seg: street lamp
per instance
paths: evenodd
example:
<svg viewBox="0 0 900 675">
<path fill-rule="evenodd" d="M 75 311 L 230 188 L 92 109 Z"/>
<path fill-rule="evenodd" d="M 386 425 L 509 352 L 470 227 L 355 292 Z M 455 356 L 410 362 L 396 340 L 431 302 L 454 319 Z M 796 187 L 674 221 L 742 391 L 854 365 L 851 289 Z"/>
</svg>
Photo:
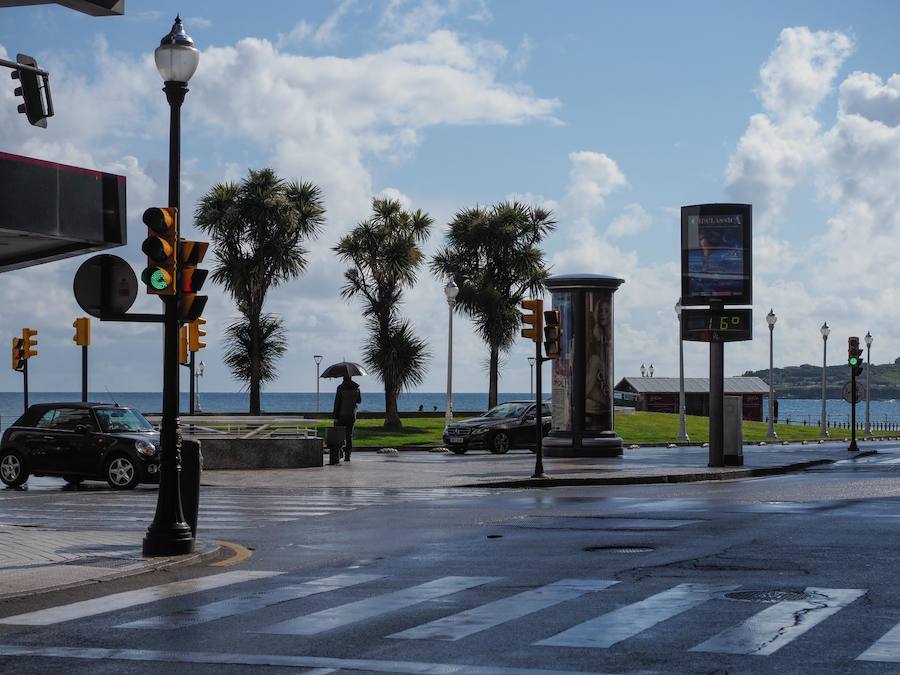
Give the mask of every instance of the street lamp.
<svg viewBox="0 0 900 675">
<path fill-rule="evenodd" d="M 196 383 L 195 386 L 195 407 L 197 412 L 202 412 L 200 402 L 199 383 L 199 379 L 203 376 L 205 368 L 205 363 L 201 360 L 199 363 L 195 372 Z"/>
<path fill-rule="evenodd" d="M 654 368 L 652 364 L 649 367 L 648 371 L 649 373 L 649 377 L 651 377 L 652 379 L 654 372 Z"/>
<path fill-rule="evenodd" d="M 447 376 L 447 388 L 445 410 L 445 419 L 447 423 L 451 422 L 453 418 L 452 409 L 452 353 L 453 331 L 453 312 L 459 292 L 459 288 L 451 278 L 444 289 L 448 305 L 448 353 Z"/>
<path fill-rule="evenodd" d="M 830 329 L 825 321 L 820 329 L 823 340 L 823 357 L 822 380 L 822 395 L 821 410 L 820 433 L 820 437 L 824 438 L 830 436 L 827 428 L 826 409 L 826 375 L 827 353 L 827 340 L 830 333 Z"/>
<path fill-rule="evenodd" d="M 640 368 L 641 377 L 645 377 L 646 373 L 646 369 L 643 363 Z"/>
<path fill-rule="evenodd" d="M 530 366 L 530 393 L 533 397 L 534 392 L 533 389 L 533 369 L 536 361 L 536 357 L 528 357 L 528 362 Z"/>
<path fill-rule="evenodd" d="M 679 333 L 678 337 L 679 349 L 679 429 L 676 437 L 676 441 L 683 442 L 688 442 L 689 438 L 686 429 L 686 421 L 685 417 L 686 411 L 684 381 L 683 348 L 683 344 L 681 328 L 682 312 L 682 306 L 679 298 L 675 305 L 675 311 L 677 315 L 679 324 Z"/>
<path fill-rule="evenodd" d="M 871 430 L 870 419 L 870 371 L 871 367 L 870 350 L 873 340 L 872 335 L 868 331 L 864 338 L 867 348 L 866 379 L 866 401 L 865 424 L 865 433 L 869 434 Z"/>
<path fill-rule="evenodd" d="M 320 380 L 319 376 L 320 370 L 320 364 L 324 356 L 318 354 L 313 356 L 314 360 L 316 364 L 316 412 L 318 413 L 320 410 Z"/>
<path fill-rule="evenodd" d="M 180 458 L 181 436 L 178 422 L 179 408 L 179 295 L 161 296 L 164 303 L 163 334 L 164 338 L 163 361 L 163 386 L 162 417 L 160 425 L 160 479 L 156 512 L 143 541 L 143 554 L 147 556 L 167 556 L 190 553 L 193 549 L 193 535 L 183 515 L 180 485 L 181 462 Z M 199 53 L 192 40 L 184 31 L 180 17 L 176 17 L 171 31 L 163 38 L 155 52 L 156 65 L 164 83 L 163 90 L 170 106 L 168 205 L 180 210 L 180 117 L 181 107 L 188 89 L 187 84 L 197 67 L 199 60 Z"/>
<path fill-rule="evenodd" d="M 770 334 L 770 353 L 769 376 L 769 396 L 768 407 L 769 409 L 767 439 L 776 439 L 777 435 L 774 428 L 774 391 L 773 368 L 773 339 L 774 327 L 778 318 L 770 307 L 770 312 L 766 315 L 766 319 Z"/>
</svg>

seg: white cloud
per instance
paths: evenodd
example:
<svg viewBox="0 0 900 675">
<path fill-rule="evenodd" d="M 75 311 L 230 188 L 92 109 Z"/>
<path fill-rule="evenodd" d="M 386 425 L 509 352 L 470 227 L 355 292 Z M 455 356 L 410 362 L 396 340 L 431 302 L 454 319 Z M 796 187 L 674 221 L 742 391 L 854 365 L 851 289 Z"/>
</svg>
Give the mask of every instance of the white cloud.
<svg viewBox="0 0 900 675">
<path fill-rule="evenodd" d="M 881 122 L 888 126 L 897 126 L 900 122 L 900 75 L 893 75 L 884 84 L 881 77 L 870 73 L 854 72 L 840 85 L 839 96 L 839 112 L 843 115 L 859 115 L 869 120 Z"/>
<path fill-rule="evenodd" d="M 633 203 L 625 206 L 622 213 L 609 226 L 607 230 L 607 236 L 612 237 L 616 237 L 633 236 L 642 232 L 652 223 L 652 217 L 643 208 L 640 204 Z"/>
<path fill-rule="evenodd" d="M 583 213 L 604 204 L 606 196 L 618 188 L 627 184 L 626 178 L 615 162 L 605 154 L 590 151 L 570 152 L 569 157 L 571 165 L 567 198 L 572 207 Z"/>
</svg>

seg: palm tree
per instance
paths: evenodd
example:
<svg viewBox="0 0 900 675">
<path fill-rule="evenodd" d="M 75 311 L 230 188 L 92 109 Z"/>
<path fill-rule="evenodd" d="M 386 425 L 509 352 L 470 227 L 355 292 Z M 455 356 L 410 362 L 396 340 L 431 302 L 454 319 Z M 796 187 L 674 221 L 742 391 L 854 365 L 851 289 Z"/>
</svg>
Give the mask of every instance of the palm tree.
<svg viewBox="0 0 900 675">
<path fill-rule="evenodd" d="M 374 198 L 372 204 L 372 216 L 359 224 L 333 248 L 340 257 L 351 266 L 344 272 L 346 281 L 341 294 L 347 299 L 358 296 L 363 300 L 363 313 L 370 335 L 363 348 L 365 362 L 383 381 L 385 396 L 385 427 L 395 429 L 402 427 L 397 407 L 397 399 L 402 389 L 422 383 L 429 355 L 424 341 L 416 336 L 409 321 L 399 316 L 398 307 L 402 300 L 403 290 L 416 282 L 416 271 L 424 258 L 420 246 L 428 237 L 433 220 L 419 209 L 411 213 L 403 210 L 398 200 Z"/>
<path fill-rule="evenodd" d="M 248 176 L 239 183 L 230 182 L 214 185 L 201 199 L 195 214 L 197 227 L 209 235 L 215 252 L 215 261 L 211 276 L 213 281 L 223 285 L 234 300 L 239 311 L 246 321 L 245 349 L 235 333 L 231 334 L 230 354 L 238 347 L 245 352 L 248 363 L 244 366 L 234 363 L 230 364 L 235 378 L 247 382 L 250 395 L 250 414 L 260 414 L 260 382 L 274 379 L 276 373 L 272 369 L 264 378 L 264 323 L 263 306 L 269 289 L 300 276 L 306 269 L 308 251 L 303 246 L 304 241 L 317 236 L 324 222 L 325 211 L 320 189 L 312 183 L 281 180 L 272 169 L 250 170 Z M 272 358 L 267 358 L 268 365 L 272 367 Z"/>
<path fill-rule="evenodd" d="M 517 306 L 524 297 L 543 293 L 544 281 L 549 273 L 539 244 L 556 227 L 550 211 L 516 202 L 503 202 L 492 207 L 475 207 L 458 211 L 449 226 L 446 244 L 433 257 L 429 265 L 434 274 L 443 278 L 452 278 L 460 290 L 455 306 L 471 318 L 489 349 L 489 408 L 497 405 L 500 355 L 511 348 L 519 332 L 522 318 Z"/>
<path fill-rule="evenodd" d="M 260 318 L 259 331 L 260 336 L 259 353 L 259 376 L 261 382 L 270 382 L 276 378 L 275 362 L 287 351 L 287 341 L 282 319 L 272 314 L 262 314 Z M 248 383 L 251 379 L 251 330 L 250 323 L 244 316 L 227 325 L 225 332 L 226 349 L 223 362 L 230 368 L 236 379 Z"/>
</svg>

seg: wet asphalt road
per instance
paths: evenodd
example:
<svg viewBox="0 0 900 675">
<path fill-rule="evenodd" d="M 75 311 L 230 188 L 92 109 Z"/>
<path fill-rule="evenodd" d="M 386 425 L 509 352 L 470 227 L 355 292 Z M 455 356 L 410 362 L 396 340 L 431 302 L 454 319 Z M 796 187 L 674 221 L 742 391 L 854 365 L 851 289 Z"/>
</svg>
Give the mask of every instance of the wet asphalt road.
<svg viewBox="0 0 900 675">
<path fill-rule="evenodd" d="M 730 672 L 900 672 L 900 588 L 900 575 L 893 544 L 900 526 L 900 446 L 879 446 L 879 455 L 780 477 L 723 482 L 645 486 L 555 488 L 546 490 L 247 490 L 220 488 L 205 491 L 200 536 L 230 540 L 255 549 L 252 559 L 232 567 L 194 567 L 0 604 L 0 672 L 91 673 L 386 672 L 436 673 L 573 672 Z M 142 533 L 156 495 L 150 489 L 122 495 L 102 488 L 66 493 L 51 484 L 24 493 L 0 492 L 0 523 L 70 526 L 83 518 Z"/>
</svg>

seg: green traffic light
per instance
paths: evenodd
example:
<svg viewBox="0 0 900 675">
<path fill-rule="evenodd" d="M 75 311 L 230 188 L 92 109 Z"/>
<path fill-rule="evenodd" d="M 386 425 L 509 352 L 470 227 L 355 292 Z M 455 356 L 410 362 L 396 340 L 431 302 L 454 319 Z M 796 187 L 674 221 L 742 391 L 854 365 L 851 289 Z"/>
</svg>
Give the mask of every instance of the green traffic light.
<svg viewBox="0 0 900 675">
<path fill-rule="evenodd" d="M 161 269 L 155 269 L 150 276 L 150 285 L 157 290 L 164 290 L 168 288 L 170 284 L 170 278 L 168 273 Z"/>
<path fill-rule="evenodd" d="M 860 362 L 859 358 L 855 357 L 850 357 L 849 361 L 849 365 L 853 366 L 857 366 Z"/>
</svg>

